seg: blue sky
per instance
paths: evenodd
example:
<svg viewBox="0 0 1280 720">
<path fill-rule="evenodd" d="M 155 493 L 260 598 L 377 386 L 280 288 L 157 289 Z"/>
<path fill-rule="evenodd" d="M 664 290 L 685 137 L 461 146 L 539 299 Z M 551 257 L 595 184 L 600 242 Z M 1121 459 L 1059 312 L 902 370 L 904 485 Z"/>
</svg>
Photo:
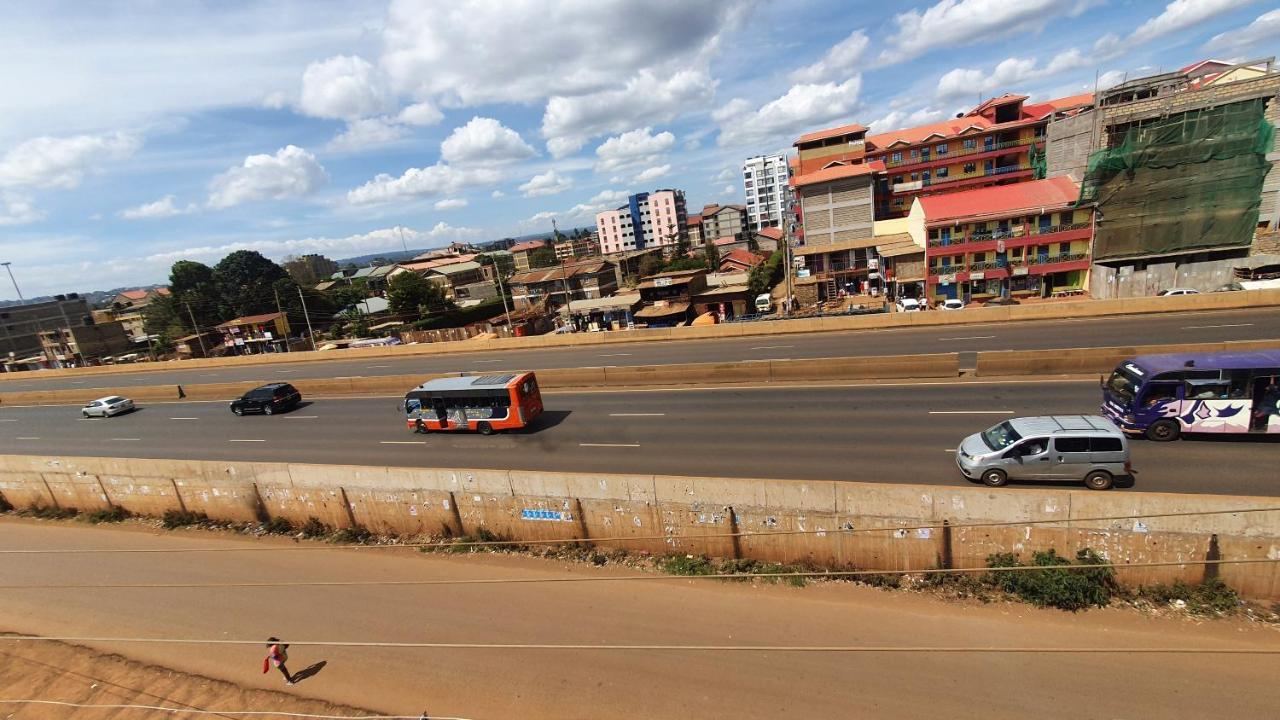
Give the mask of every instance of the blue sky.
<svg viewBox="0 0 1280 720">
<path fill-rule="evenodd" d="M 595 211 L 618 204 L 628 193 L 671 186 L 685 189 L 691 209 L 712 202 L 742 202 L 739 164 L 748 156 L 785 149 L 802 132 L 857 120 L 881 131 L 940 119 L 1005 91 L 1045 100 L 1208 58 L 1248 59 L 1280 52 L 1280 8 L 1271 0 L 946 0 L 930 2 L 645 0 L 419 0 L 412 2 L 152 2 L 56 2 L 9 4 L 0 12 L 0 97 L 0 261 L 10 261 L 25 296 L 163 282 L 173 261 L 186 258 L 213 263 L 232 249 L 255 248 L 276 259 L 312 251 L 340 257 L 398 248 L 402 229 L 410 248 L 503 237 L 593 222 Z M 17 297 L 2 277 L 0 300 Z"/>
</svg>

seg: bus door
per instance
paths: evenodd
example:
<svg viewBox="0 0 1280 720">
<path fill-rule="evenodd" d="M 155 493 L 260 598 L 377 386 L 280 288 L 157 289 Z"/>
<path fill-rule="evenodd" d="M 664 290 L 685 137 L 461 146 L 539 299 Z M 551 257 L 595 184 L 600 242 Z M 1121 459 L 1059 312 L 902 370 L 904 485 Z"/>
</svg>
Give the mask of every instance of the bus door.
<svg viewBox="0 0 1280 720">
<path fill-rule="evenodd" d="M 440 396 L 436 396 L 432 398 L 432 406 L 434 413 L 440 424 L 440 429 L 447 429 L 448 425 L 448 418 L 446 402 L 444 398 Z"/>
<path fill-rule="evenodd" d="M 1269 374 L 1253 377 L 1249 395 L 1250 405 L 1250 431 L 1261 432 L 1280 433 L 1280 374 Z"/>
</svg>

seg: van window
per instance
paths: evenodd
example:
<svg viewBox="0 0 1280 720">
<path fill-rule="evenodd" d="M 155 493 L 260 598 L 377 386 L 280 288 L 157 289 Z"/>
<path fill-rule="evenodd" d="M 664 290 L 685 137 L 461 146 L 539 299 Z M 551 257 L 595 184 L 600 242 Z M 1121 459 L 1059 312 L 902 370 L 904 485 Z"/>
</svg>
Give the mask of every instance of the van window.
<svg viewBox="0 0 1280 720">
<path fill-rule="evenodd" d="M 1090 439 L 1087 437 L 1059 437 L 1054 439 L 1054 447 L 1057 452 L 1074 453 L 1088 452 L 1090 448 Z"/>
<path fill-rule="evenodd" d="M 1089 449 L 1093 452 L 1121 452 L 1123 449 L 1122 441 L 1118 438 L 1114 437 L 1093 437 L 1089 439 Z"/>
</svg>

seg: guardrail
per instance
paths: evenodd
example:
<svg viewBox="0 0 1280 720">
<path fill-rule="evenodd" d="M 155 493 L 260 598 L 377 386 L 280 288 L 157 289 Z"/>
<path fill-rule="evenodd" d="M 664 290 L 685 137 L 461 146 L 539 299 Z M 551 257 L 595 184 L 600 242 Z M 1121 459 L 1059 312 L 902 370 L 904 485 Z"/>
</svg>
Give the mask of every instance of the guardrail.
<svg viewBox="0 0 1280 720">
<path fill-rule="evenodd" d="M 986 351 L 977 353 L 976 376 L 1070 375 L 1110 373 L 1122 360 L 1139 355 L 1177 353 L 1197 353 L 1250 350 L 1280 349 L 1280 339 L 1270 340 L 1207 343 L 1061 349 L 1024 351 Z"/>
</svg>

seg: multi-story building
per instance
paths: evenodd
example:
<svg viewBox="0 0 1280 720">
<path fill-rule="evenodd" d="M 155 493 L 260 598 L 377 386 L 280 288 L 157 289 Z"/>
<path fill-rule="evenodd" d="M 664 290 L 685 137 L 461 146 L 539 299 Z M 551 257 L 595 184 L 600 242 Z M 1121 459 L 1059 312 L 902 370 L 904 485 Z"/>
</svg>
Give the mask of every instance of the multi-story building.
<svg viewBox="0 0 1280 720">
<path fill-rule="evenodd" d="M 1008 94 L 990 99 L 963 115 L 935 123 L 870 135 L 865 138 L 865 160 L 882 162 L 886 171 L 877 188 L 877 219 L 906 216 L 915 197 L 1028 180 L 1037 176 L 1036 162 L 1043 164 L 1046 127 L 1053 114 L 1091 106 L 1094 96 L 1090 93 L 1028 105 L 1028 96 Z"/>
<path fill-rule="evenodd" d="M 239 317 L 214 326 L 222 335 L 223 343 L 229 354 L 256 354 L 268 352 L 281 352 L 287 349 L 290 327 L 286 313 L 270 313 Z"/>
<path fill-rule="evenodd" d="M 574 300 L 597 299 L 611 294 L 618 289 L 616 266 L 600 259 L 567 263 L 553 267 L 537 269 L 515 274 L 508 281 L 513 302 L 517 308 L 524 308 L 545 301 L 549 306 L 560 307 Z"/>
<path fill-rule="evenodd" d="M 578 235 L 574 237 L 565 237 L 554 245 L 556 260 L 561 261 L 571 258 L 584 258 L 600 254 L 600 245 L 597 232 L 584 235 Z"/>
<path fill-rule="evenodd" d="M 701 236 L 704 242 L 711 242 L 728 236 L 738 240 L 745 240 L 747 228 L 747 208 L 741 205 L 723 205 L 714 204 L 704 206 L 700 215 L 701 219 Z"/>
<path fill-rule="evenodd" d="M 4 370 L 11 371 L 40 364 L 54 364 L 43 351 L 39 333 L 44 330 L 81 326 L 93 324 L 93 318 L 85 300 L 73 293 L 57 296 L 51 301 L 0 307 L 0 362 L 4 363 Z M 17 361 L 30 359 L 34 356 L 35 361 L 23 363 Z"/>
<path fill-rule="evenodd" d="M 790 196 L 788 161 L 785 154 L 755 156 L 747 159 L 743 166 L 743 179 L 745 192 L 748 226 L 750 230 L 758 230 L 764 227 L 781 227 Z"/>
<path fill-rule="evenodd" d="M 147 342 L 147 334 L 144 329 L 144 321 L 143 312 L 147 306 L 158 297 L 169 295 L 169 287 L 158 287 L 151 289 L 145 289 L 127 290 L 117 294 L 112 300 L 109 307 L 113 319 L 121 322 L 126 333 L 136 342 Z"/>
<path fill-rule="evenodd" d="M 87 325 L 75 325 L 40 331 L 39 337 L 44 353 L 62 365 L 81 366 L 126 352 L 133 347 L 133 338 L 127 334 L 122 322 L 114 321 L 106 323 Z"/>
<path fill-rule="evenodd" d="M 926 242 L 927 278 L 926 297 L 935 302 L 950 299 L 981 301 L 997 297 L 1044 297 L 1080 294 L 1087 288 L 1093 226 L 1091 209 L 1075 207 L 1081 193 L 1078 185 L 1066 175 L 1054 178 L 916 198 L 907 219 L 908 231 L 917 243 Z"/>
<path fill-rule="evenodd" d="M 684 192 L 676 189 L 663 189 L 648 193 L 640 193 L 630 196 L 627 205 L 597 214 L 596 221 L 602 252 L 606 254 L 620 253 L 649 248 L 673 246 L 678 243 L 682 235 L 687 237 L 687 216 Z"/>
<path fill-rule="evenodd" d="M 874 233 L 874 177 L 884 168 L 881 163 L 861 163 L 839 164 L 797 176 L 792 179 L 806 225 L 803 244 L 793 248 L 793 254 L 805 264 L 810 278 L 828 280 L 836 287 L 841 287 L 858 277 L 865 277 L 869 270 L 869 253 L 876 244 Z"/>
<path fill-rule="evenodd" d="M 688 215 L 687 222 L 687 232 L 691 247 L 701 247 L 707 241 L 704 237 L 702 230 L 702 218 L 700 214 Z M 716 239 L 711 236 L 710 240 Z"/>
<path fill-rule="evenodd" d="M 530 255 L 534 252 L 549 245 L 549 242 L 545 240 L 533 240 L 515 244 L 509 249 L 512 255 L 514 268 L 517 272 L 527 271 L 531 269 Z"/>
</svg>

